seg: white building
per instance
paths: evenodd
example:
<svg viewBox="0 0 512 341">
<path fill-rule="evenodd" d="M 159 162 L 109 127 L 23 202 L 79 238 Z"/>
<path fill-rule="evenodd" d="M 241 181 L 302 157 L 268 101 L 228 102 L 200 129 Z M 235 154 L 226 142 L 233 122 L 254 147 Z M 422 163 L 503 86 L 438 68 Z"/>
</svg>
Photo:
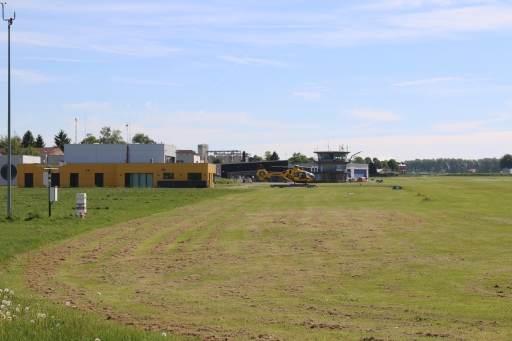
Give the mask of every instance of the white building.
<svg viewBox="0 0 512 341">
<path fill-rule="evenodd" d="M 202 163 L 202 161 L 200 157 L 195 151 L 191 150 L 177 150 L 176 153 L 176 163 Z"/>
<path fill-rule="evenodd" d="M 64 148 L 65 151 L 64 160 L 67 164 L 104 164 L 127 163 L 176 163 L 176 148 L 174 145 L 158 144 L 66 144 Z"/>
<path fill-rule="evenodd" d="M 369 165 L 365 163 L 361 164 L 349 163 L 347 166 L 346 170 L 347 174 L 347 179 L 352 178 L 352 179 L 356 179 L 359 177 L 369 178 Z"/>
</svg>

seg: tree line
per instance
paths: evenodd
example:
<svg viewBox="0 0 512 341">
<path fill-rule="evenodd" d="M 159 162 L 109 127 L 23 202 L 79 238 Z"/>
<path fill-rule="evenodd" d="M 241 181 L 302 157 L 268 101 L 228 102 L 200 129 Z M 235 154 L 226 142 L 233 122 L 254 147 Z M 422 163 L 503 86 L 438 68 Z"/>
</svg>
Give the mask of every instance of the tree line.
<svg viewBox="0 0 512 341">
<path fill-rule="evenodd" d="M 14 132 L 13 136 L 11 136 L 11 155 L 31 155 L 36 156 L 40 155 L 36 148 L 43 148 L 46 146 L 45 142 L 39 133 L 35 139 L 32 132 L 29 130 L 21 137 Z M 126 143 L 122 137 L 120 130 L 112 130 L 109 126 L 104 126 L 100 131 L 98 138 L 92 134 L 88 133 L 84 139 L 79 143 L 84 144 L 92 144 L 96 143 L 103 144 L 124 144 Z M 54 137 L 54 147 L 57 147 L 64 151 L 64 145 L 71 143 L 71 139 L 64 130 L 61 129 Z M 131 140 L 131 143 L 150 144 L 155 144 L 156 142 L 148 136 L 142 133 L 136 133 Z M 0 148 L 2 148 L 5 155 L 7 153 L 8 143 L 8 135 L 0 135 Z"/>
<path fill-rule="evenodd" d="M 512 169 L 512 157 L 510 154 L 506 154 L 500 158 L 485 158 L 473 160 L 448 158 L 430 159 L 420 159 L 405 161 L 408 173 L 449 173 L 453 174 L 460 173 L 466 173 L 472 169 L 479 173 L 499 173 L 505 168 Z"/>
</svg>

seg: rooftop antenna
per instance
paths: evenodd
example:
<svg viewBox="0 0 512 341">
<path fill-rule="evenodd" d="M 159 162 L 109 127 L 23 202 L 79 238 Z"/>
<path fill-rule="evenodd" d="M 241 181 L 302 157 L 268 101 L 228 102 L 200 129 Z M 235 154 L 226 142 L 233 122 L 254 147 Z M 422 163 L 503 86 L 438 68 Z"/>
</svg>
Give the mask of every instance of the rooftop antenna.
<svg viewBox="0 0 512 341">
<path fill-rule="evenodd" d="M 77 118 L 75 118 L 75 144 L 77 144 Z"/>
<path fill-rule="evenodd" d="M 87 137 L 86 121 L 87 114 L 85 109 L 84 122 L 84 127 L 85 137 Z"/>
<path fill-rule="evenodd" d="M 129 126 L 128 122 L 126 125 L 127 133 L 127 144 L 129 144 L 129 133 L 128 132 Z"/>
<path fill-rule="evenodd" d="M 10 27 L 16 17 L 15 11 L 13 14 L 13 18 L 6 19 L 4 13 L 4 5 L 7 3 L 2 3 L 2 14 L 3 20 L 8 22 L 8 130 L 8 148 L 7 181 L 7 215 L 9 218 L 12 214 L 11 186 L 12 179 L 11 168 L 12 167 L 11 162 L 11 110 L 10 79 Z"/>
</svg>

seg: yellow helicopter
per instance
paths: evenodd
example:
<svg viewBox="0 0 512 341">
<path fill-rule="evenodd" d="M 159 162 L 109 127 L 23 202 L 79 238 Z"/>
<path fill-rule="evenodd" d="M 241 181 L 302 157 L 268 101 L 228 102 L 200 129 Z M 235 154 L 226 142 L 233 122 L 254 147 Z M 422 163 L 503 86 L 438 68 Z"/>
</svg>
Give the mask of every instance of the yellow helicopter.
<svg viewBox="0 0 512 341">
<path fill-rule="evenodd" d="M 282 172 L 267 172 L 260 164 L 260 169 L 256 172 L 256 176 L 258 177 L 260 181 L 264 181 L 265 179 L 269 179 L 275 176 L 280 176 L 289 182 L 293 184 L 301 184 L 308 185 L 308 183 L 315 179 L 315 175 L 313 173 L 300 169 L 296 164 L 294 167 Z M 277 186 L 282 187 L 282 184 Z M 316 187 L 315 185 L 310 187 Z"/>
</svg>

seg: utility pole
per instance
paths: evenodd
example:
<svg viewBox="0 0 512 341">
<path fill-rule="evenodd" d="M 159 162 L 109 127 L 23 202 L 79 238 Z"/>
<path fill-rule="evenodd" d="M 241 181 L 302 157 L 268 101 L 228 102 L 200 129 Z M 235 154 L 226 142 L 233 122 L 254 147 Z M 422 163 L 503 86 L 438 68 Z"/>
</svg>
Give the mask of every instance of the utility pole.
<svg viewBox="0 0 512 341">
<path fill-rule="evenodd" d="M 10 92 L 10 27 L 12 23 L 16 16 L 14 11 L 13 18 L 6 19 L 4 15 L 4 6 L 6 3 L 2 3 L 2 14 L 3 20 L 8 22 L 8 155 L 7 186 L 7 215 L 10 217 L 12 214 L 12 209 L 11 202 L 12 204 L 11 195 L 11 166 L 12 168 L 11 161 L 11 108 L 10 97 L 11 99 Z"/>
</svg>

